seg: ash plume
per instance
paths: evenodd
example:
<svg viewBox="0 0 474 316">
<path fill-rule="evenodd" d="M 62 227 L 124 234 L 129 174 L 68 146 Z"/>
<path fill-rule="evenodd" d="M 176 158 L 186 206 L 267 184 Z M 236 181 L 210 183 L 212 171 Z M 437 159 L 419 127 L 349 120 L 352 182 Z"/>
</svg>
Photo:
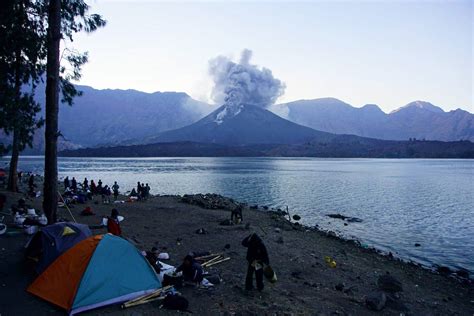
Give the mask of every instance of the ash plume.
<svg viewBox="0 0 474 316">
<path fill-rule="evenodd" d="M 226 105 L 226 114 L 232 113 L 235 115 L 239 113 L 243 105 L 247 104 L 265 108 L 271 106 L 280 96 L 284 94 L 285 84 L 274 77 L 271 70 L 265 67 L 260 68 L 256 65 L 250 63 L 253 51 L 246 49 L 242 51 L 239 62 L 235 62 L 225 56 L 219 56 L 209 61 L 209 73 L 213 80 L 214 86 L 210 97 L 218 104 L 222 104 Z"/>
</svg>

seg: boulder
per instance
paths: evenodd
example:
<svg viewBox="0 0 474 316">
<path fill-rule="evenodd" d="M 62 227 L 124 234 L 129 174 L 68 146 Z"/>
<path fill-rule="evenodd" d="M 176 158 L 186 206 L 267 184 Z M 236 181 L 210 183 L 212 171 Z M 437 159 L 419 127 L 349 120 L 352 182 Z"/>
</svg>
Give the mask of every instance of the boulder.
<svg viewBox="0 0 474 316">
<path fill-rule="evenodd" d="M 378 284 L 379 289 L 387 292 L 394 293 L 398 292 L 403 291 L 402 283 L 393 277 L 393 276 L 387 274 L 379 277 L 377 281 L 377 286 Z"/>
<path fill-rule="evenodd" d="M 377 291 L 371 293 L 366 297 L 365 301 L 367 308 L 371 310 L 378 311 L 382 310 L 385 306 L 387 299 L 385 292 Z"/>
</svg>

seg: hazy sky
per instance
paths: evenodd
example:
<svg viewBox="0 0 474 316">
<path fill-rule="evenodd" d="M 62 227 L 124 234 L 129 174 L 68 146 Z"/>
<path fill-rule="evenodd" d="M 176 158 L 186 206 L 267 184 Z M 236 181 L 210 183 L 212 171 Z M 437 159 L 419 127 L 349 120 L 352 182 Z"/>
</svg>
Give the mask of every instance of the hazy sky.
<svg viewBox="0 0 474 316">
<path fill-rule="evenodd" d="M 473 112 L 473 6 L 471 1 L 316 1 L 296 2 L 270 1 L 193 1 L 189 2 L 88 0 L 93 12 L 101 13 L 109 22 L 106 27 L 90 35 L 78 35 L 73 45 L 76 49 L 90 51 L 90 62 L 84 69 L 84 76 L 80 83 L 99 88 L 135 89 L 149 92 L 160 91 L 183 91 L 200 100 L 209 101 L 211 83 L 207 69 L 209 59 L 221 55 L 234 56 L 237 60 L 244 47 L 253 50 L 253 63 L 272 69 L 275 77 L 286 83 L 286 93 L 277 101 L 281 102 L 332 96 L 358 107 L 368 103 L 375 103 L 388 112 L 417 99 L 429 101 L 447 110 L 462 108 Z"/>
</svg>

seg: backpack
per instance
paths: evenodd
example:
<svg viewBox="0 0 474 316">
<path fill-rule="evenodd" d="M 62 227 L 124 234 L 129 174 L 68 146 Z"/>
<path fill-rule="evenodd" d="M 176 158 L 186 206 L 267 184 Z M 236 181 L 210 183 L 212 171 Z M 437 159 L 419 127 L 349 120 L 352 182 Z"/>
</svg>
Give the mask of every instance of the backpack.
<svg viewBox="0 0 474 316">
<path fill-rule="evenodd" d="M 176 294 L 169 294 L 164 298 L 163 303 L 163 307 L 167 309 L 174 310 L 187 311 L 189 304 L 188 300 L 184 297 L 180 295 Z"/>
<path fill-rule="evenodd" d="M 118 220 L 108 217 L 107 223 L 107 227 L 108 233 L 110 233 L 117 236 L 121 236 L 121 230 Z"/>
</svg>

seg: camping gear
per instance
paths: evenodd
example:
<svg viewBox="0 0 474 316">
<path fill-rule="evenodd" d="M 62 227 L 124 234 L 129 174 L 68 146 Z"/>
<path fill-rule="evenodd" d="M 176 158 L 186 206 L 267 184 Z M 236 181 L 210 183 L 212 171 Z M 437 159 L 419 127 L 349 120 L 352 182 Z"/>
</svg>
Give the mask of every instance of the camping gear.
<svg viewBox="0 0 474 316">
<path fill-rule="evenodd" d="M 272 283 L 274 283 L 277 281 L 277 277 L 276 274 L 270 265 L 265 265 L 264 269 L 263 270 L 264 275 L 267 279 L 269 281 Z"/>
<path fill-rule="evenodd" d="M 26 257 L 38 262 L 36 266 L 36 270 L 39 274 L 45 269 L 58 257 L 79 242 L 93 235 L 87 225 L 65 222 L 60 222 L 44 227 L 29 240 L 26 246 Z"/>
<path fill-rule="evenodd" d="M 168 286 L 170 285 L 175 287 L 178 288 L 178 289 L 183 287 L 184 283 L 184 279 L 182 275 L 183 274 L 178 275 L 173 273 L 165 273 L 163 276 L 163 286 Z"/>
<path fill-rule="evenodd" d="M 77 223 L 77 222 L 74 217 L 71 210 L 70 209 L 67 204 L 63 197 L 59 191 L 57 191 L 58 194 L 61 199 L 62 202 L 67 209 L 73 220 L 73 221 Z"/>
<path fill-rule="evenodd" d="M 160 295 L 175 291 L 173 290 L 175 289 L 171 286 L 163 286 L 163 288 L 157 290 L 150 293 L 128 301 L 123 304 L 122 304 L 121 308 L 123 309 L 134 306 L 140 305 L 154 301 L 164 299 L 165 297 Z"/>
<path fill-rule="evenodd" d="M 28 225 L 24 227 L 24 232 L 28 235 L 32 235 L 38 232 L 39 230 L 38 226 L 35 225 L 29 226 Z"/>
<path fill-rule="evenodd" d="M 157 257 L 160 260 L 169 260 L 170 257 L 168 253 L 164 252 L 166 253 L 159 253 Z"/>
<path fill-rule="evenodd" d="M 1 223 L 0 224 L 0 235 L 3 235 L 7 230 L 7 226 L 5 224 Z"/>
<path fill-rule="evenodd" d="M 214 265 L 227 261 L 231 259 L 230 257 L 226 257 L 228 258 L 219 259 L 221 260 L 214 261 L 210 263 L 206 263 L 202 265 L 202 266 L 207 268 Z"/>
<path fill-rule="evenodd" d="M 155 291 L 161 288 L 161 284 L 153 269 L 137 248 L 125 239 L 110 234 L 93 236 L 81 241 L 60 256 L 28 287 L 27 291 L 66 310 L 71 314 L 75 314 L 107 305 L 125 302 Z"/>
<path fill-rule="evenodd" d="M 186 311 L 188 308 L 189 304 L 188 300 L 184 297 L 178 294 L 169 294 L 164 298 L 163 303 L 163 307 L 167 309 L 174 310 Z"/>
</svg>

